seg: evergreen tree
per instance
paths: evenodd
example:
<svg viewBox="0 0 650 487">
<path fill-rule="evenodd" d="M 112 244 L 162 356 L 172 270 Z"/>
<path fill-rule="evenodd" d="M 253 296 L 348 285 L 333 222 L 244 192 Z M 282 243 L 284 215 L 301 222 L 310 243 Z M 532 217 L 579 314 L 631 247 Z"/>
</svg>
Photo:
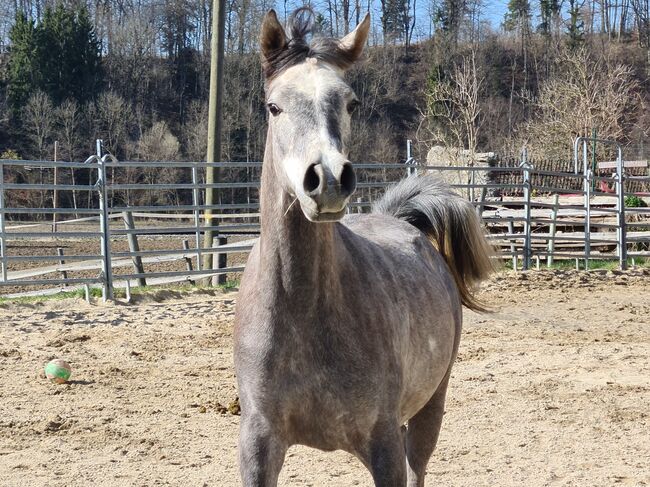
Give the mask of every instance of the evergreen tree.
<svg viewBox="0 0 650 487">
<path fill-rule="evenodd" d="M 81 103 L 94 98 L 99 90 L 101 82 L 101 69 L 100 46 L 85 6 L 75 10 L 68 10 L 60 4 L 53 10 L 49 8 L 45 11 L 42 22 L 36 26 L 22 14 L 18 14 L 10 35 L 11 43 L 8 80 L 8 92 L 10 104 L 14 110 L 19 110 L 34 92 L 40 90 L 47 94 L 56 105 L 67 99 L 73 99 Z"/>
<path fill-rule="evenodd" d="M 530 24 L 531 10 L 530 2 L 527 0 L 509 0 L 508 5 L 508 10 L 504 17 L 504 28 L 508 31 L 512 31 L 520 29 L 524 32 L 528 32 Z"/>
<path fill-rule="evenodd" d="M 553 20 L 560 14 L 561 8 L 559 0 L 540 0 L 540 11 L 541 21 L 538 27 L 539 31 L 545 36 L 550 36 L 552 32 Z"/>
<path fill-rule="evenodd" d="M 69 10 L 59 4 L 54 11 L 47 9 L 42 22 L 36 29 L 36 59 L 38 60 L 39 88 L 49 95 L 56 105 L 67 99 L 74 99 L 81 104 L 94 98 L 99 88 L 101 78 L 100 47 L 85 6 L 75 10 Z"/>
<path fill-rule="evenodd" d="M 435 19 L 441 30 L 452 42 L 457 42 L 461 23 L 466 10 L 466 0 L 443 0 L 437 9 Z"/>
<path fill-rule="evenodd" d="M 33 69 L 33 65 L 35 57 L 34 24 L 24 14 L 20 13 L 16 16 L 16 21 L 9 34 L 11 45 L 8 66 L 8 80 L 7 95 L 9 103 L 14 111 L 23 106 L 29 98 L 34 88 Z"/>
<path fill-rule="evenodd" d="M 584 22 L 581 10 L 584 3 L 577 0 L 569 0 L 569 14 L 568 37 L 568 44 L 571 49 L 577 49 L 583 44 L 585 39 Z"/>
</svg>

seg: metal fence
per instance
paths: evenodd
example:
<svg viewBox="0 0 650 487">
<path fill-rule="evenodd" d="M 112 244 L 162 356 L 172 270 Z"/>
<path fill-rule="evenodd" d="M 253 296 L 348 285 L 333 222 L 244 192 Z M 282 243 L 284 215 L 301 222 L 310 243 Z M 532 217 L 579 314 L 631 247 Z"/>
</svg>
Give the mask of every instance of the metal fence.
<svg viewBox="0 0 650 487">
<path fill-rule="evenodd" d="M 0 160 L 0 288 L 5 295 L 51 292 L 78 287 L 101 286 L 105 298 L 110 298 L 114 288 L 185 282 L 242 272 L 246 257 L 259 232 L 259 183 L 262 163 L 146 162 L 122 162 L 102 153 L 98 144 L 98 153 L 82 163 L 37 161 Z M 630 192 L 629 187 L 650 184 L 650 176 L 626 175 L 626 164 L 619 146 L 617 160 L 603 166 L 612 173 L 605 174 L 588 161 L 583 146 L 594 139 L 577 139 L 573 172 L 540 170 L 527 161 L 525 151 L 516 167 L 421 165 L 409 158 L 406 164 L 357 163 L 358 189 L 348 211 L 364 213 L 388 185 L 411 173 L 435 172 L 472 201 L 485 224 L 487 236 L 498 250 L 497 257 L 511 262 L 514 269 L 553 264 L 553 260 L 570 259 L 586 269 L 594 259 L 616 259 L 621 269 L 636 259 L 650 256 L 650 207 L 626 207 L 626 197 L 636 196 L 638 201 L 648 200 L 649 193 Z M 222 182 L 206 185 L 204 173 L 209 166 L 222 170 Z M 219 190 L 221 198 L 218 204 L 205 205 L 202 198 L 207 187 Z M 57 180 L 56 172 L 65 170 L 82 175 L 67 184 Z M 39 171 L 38 182 L 13 177 L 18 171 Z M 84 206 L 57 208 L 69 193 L 67 201 L 84 201 Z M 215 239 L 212 245 L 203 244 L 205 231 L 214 230 Z M 213 254 L 213 266 L 204 269 L 202 256 Z M 172 182 L 163 182 L 164 171 Z M 568 185 L 557 182 L 570 180 L 576 183 Z"/>
</svg>

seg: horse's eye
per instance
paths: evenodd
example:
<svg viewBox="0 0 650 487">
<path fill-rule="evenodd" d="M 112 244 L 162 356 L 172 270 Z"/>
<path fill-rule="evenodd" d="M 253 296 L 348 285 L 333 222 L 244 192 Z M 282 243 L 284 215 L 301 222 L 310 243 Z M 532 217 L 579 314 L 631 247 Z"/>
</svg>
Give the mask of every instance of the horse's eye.
<svg viewBox="0 0 650 487">
<path fill-rule="evenodd" d="M 282 111 L 276 104 L 272 103 L 268 103 L 267 106 L 271 115 L 275 116 L 279 115 Z"/>
<path fill-rule="evenodd" d="M 359 100 L 355 99 L 354 99 L 350 101 L 347 106 L 347 110 L 349 114 L 352 114 L 360 104 Z"/>
</svg>

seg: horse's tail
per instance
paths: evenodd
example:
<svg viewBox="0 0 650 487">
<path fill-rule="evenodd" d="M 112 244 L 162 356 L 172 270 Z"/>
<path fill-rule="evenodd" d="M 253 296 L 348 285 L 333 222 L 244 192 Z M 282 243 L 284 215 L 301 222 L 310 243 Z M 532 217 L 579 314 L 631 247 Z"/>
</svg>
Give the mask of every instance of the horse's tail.
<svg viewBox="0 0 650 487">
<path fill-rule="evenodd" d="M 484 236 L 481 223 L 472 204 L 453 192 L 448 185 L 430 175 L 415 177 L 408 177 L 388 189 L 383 197 L 373 205 L 372 212 L 393 216 L 408 222 L 425 233 L 444 258 L 455 280 L 463 304 L 472 310 L 487 311 L 487 306 L 477 299 L 473 292 L 476 284 L 487 277 L 494 269 L 491 258 L 493 251 Z"/>
</svg>

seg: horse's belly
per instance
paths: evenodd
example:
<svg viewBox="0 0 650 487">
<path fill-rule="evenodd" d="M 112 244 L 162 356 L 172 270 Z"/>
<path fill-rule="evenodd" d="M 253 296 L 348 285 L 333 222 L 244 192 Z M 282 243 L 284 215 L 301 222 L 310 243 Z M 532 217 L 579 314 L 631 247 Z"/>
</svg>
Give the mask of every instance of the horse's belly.
<svg viewBox="0 0 650 487">
<path fill-rule="evenodd" d="M 435 330 L 431 330 L 426 334 L 422 334 L 411 340 L 408 350 L 404 353 L 403 382 L 403 391 L 400 406 L 401 419 L 405 421 L 414 416 L 431 398 L 438 388 L 453 362 L 455 352 L 454 347 L 456 330 L 457 328 L 451 312 L 448 319 L 439 323 Z"/>
</svg>

